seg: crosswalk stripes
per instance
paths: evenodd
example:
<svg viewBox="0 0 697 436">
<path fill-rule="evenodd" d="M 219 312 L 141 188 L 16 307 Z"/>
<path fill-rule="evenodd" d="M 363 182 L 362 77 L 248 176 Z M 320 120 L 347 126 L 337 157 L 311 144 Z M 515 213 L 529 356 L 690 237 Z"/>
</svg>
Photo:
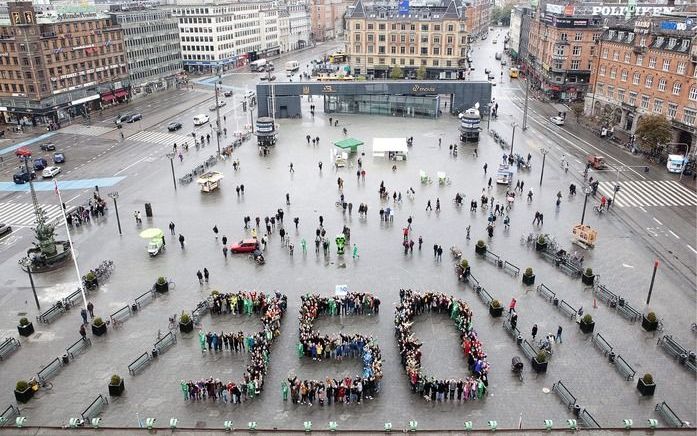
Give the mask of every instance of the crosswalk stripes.
<svg viewBox="0 0 697 436">
<path fill-rule="evenodd" d="M 618 207 L 644 207 L 667 206 L 697 206 L 697 194 L 676 181 L 667 180 L 653 181 L 645 181 L 627 181 L 619 182 L 620 190 L 616 195 L 614 205 Z M 611 198 L 614 190 L 615 182 L 605 181 L 599 183 L 599 191 L 607 197 Z"/>
<path fill-rule="evenodd" d="M 148 131 L 140 131 L 128 137 L 128 140 L 142 142 L 156 143 L 173 145 L 174 143 L 181 144 L 185 142 L 189 142 L 193 144 L 193 138 L 190 136 L 186 136 L 172 133 Z"/>
<path fill-rule="evenodd" d="M 29 203 L 22 203 L 4 202 L 0 204 L 0 222 L 13 226 L 31 226 L 35 225 L 35 217 L 33 204 Z M 57 218 L 62 215 L 59 205 L 50 205 L 43 204 L 41 206 L 46 214 L 49 222 Z"/>
<path fill-rule="evenodd" d="M 115 130 L 115 127 L 86 126 L 81 124 L 74 124 L 63 128 L 59 130 L 59 133 L 80 135 L 89 136 L 100 136 L 111 131 Z"/>
</svg>

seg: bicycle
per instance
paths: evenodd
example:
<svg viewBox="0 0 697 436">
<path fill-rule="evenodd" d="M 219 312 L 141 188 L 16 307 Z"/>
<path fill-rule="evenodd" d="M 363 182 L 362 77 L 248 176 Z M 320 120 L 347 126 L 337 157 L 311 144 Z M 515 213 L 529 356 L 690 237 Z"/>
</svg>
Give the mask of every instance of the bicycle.
<svg viewBox="0 0 697 436">
<path fill-rule="evenodd" d="M 656 330 L 659 332 L 662 332 L 664 329 L 664 325 L 663 318 L 659 318 L 657 322 L 657 326 Z"/>
<path fill-rule="evenodd" d="M 177 315 L 176 313 L 171 317 L 169 317 L 169 322 L 168 327 L 169 331 L 174 330 L 177 328 Z"/>
<path fill-rule="evenodd" d="M 50 381 L 46 380 L 40 382 L 34 377 L 32 377 L 28 382 L 29 386 L 35 393 L 41 389 L 42 390 L 51 390 L 53 389 L 53 385 Z"/>
</svg>

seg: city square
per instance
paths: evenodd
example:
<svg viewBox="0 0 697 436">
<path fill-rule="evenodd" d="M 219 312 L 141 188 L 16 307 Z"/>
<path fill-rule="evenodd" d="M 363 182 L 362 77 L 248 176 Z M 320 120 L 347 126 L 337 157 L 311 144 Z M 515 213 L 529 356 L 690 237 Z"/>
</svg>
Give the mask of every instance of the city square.
<svg viewBox="0 0 697 436">
<path fill-rule="evenodd" d="M 17 415 L 27 430 L 50 434 L 94 415 L 103 429 L 125 434 L 138 428 L 222 431 L 226 428 L 243 431 L 452 431 L 506 429 L 520 434 L 572 428 L 605 429 L 609 432 L 656 427 L 656 431 L 693 431 L 697 402 L 694 380 L 696 225 L 695 178 L 666 172 L 666 168 L 598 137 L 569 112 L 564 127 L 549 121 L 564 107 L 526 94 L 526 82 L 506 75 L 495 56 L 501 49 L 487 39 L 471 42 L 474 63 L 465 83 L 492 84 L 483 70 L 501 71 L 490 88 L 492 101 L 476 101 L 483 116 L 478 142 L 461 142 L 460 120 L 447 95 L 436 99 L 437 117 L 325 112 L 331 94 L 300 96 L 302 117 L 273 119 L 277 135 L 274 146 L 258 147 L 256 134 L 233 147 L 237 133 L 257 125 L 259 115 L 246 97 L 264 83 L 247 67 L 191 76 L 187 85 L 156 93 L 79 118 L 55 131 L 36 128 L 0 140 L 0 220 L 13 230 L 0 238 L 1 338 L 15 338 L 22 346 L 2 357 L 0 407 L 13 417 L 2 430 L 13 432 Z M 363 347 L 347 358 L 313 359 L 299 351 L 306 297 L 338 298 L 347 293 L 371 294 L 380 301 L 378 310 L 319 314 L 309 323 L 318 334 L 367 337 L 374 364 L 379 349 L 382 372 L 372 395 L 359 401 L 295 403 L 284 392 L 291 380 L 355 379 L 366 372 Z M 56 229 L 56 240 L 72 239 L 73 257 L 54 269 L 28 274 L 20 263 L 34 243 L 35 214 L 29 184 L 13 184 L 18 148 L 29 148 L 35 157 L 50 154 L 39 147 L 50 142 L 67 157 L 59 177 L 33 181 L 36 200 Z M 212 333 L 255 335 L 268 349 L 263 387 L 240 404 L 212 398 L 193 400 L 182 389 L 187 382 L 241 380 L 249 368 L 252 353 L 212 350 L 204 335 Z M 468 401 L 414 393 L 399 348 L 405 337 L 420 342 L 421 371 L 438 380 L 486 378 L 486 387 Z M 267 338 L 259 312 L 214 313 L 214 295 L 240 292 L 287 297 L 285 312 Z M 440 293 L 462 303 L 455 312 L 450 304 L 403 317 L 403 298 Z M 300 73 L 310 73 L 312 62 L 343 46 L 331 41 L 283 55 L 273 62 L 299 61 Z M 96 198 L 102 198 L 107 211 L 84 222 L 65 222 L 62 210 L 70 212 Z M 387 138 L 410 143 L 405 160 L 374 156 L 373 144 Z M 27 403 L 18 403 L 13 392 L 16 382 L 43 375 L 47 380 Z M 96 288 L 76 293 L 84 275 L 109 259 L 114 268 Z M 195 176 L 187 183 L 184 176 L 199 167 L 223 175 L 218 188 L 205 193 Z M 463 343 L 480 342 L 487 369 L 474 371 Z M 232 253 L 232 244 L 256 238 L 265 261 L 257 263 L 251 253 Z M 93 318 L 80 318 L 87 301 L 108 325 L 103 336 L 92 332 Z M 598 234 L 592 248 L 571 232 L 579 223 L 587 225 Z M 334 144 L 351 137 L 363 143 L 339 165 L 341 151 Z M 516 153 L 525 164 L 510 164 L 510 183 L 498 183 L 498 168 Z M 532 369 L 543 340 L 552 337 L 544 371 Z M 653 375 L 655 394 L 643 396 L 636 387 L 645 374 Z M 143 232 L 151 228 L 163 244 L 153 256 Z M 109 395 L 109 380 L 116 373 L 126 388 L 119 396 Z M 589 155 L 604 155 L 608 169 L 587 168 Z M 25 316 L 36 330 L 27 337 L 18 335 L 18 322 Z M 142 114 L 141 119 L 117 127 L 113 120 L 124 113 Z M 46 312 L 69 295 L 72 306 L 53 317 Z M 193 332 L 180 331 L 182 315 L 196 317 Z M 535 247 L 540 234 L 563 255 Z M 648 313 L 655 313 L 660 330 L 643 327 Z M 591 315 L 595 330 L 585 334 L 583 315 Z M 167 293 L 154 290 L 160 276 L 170 285 Z M 277 70 L 278 82 L 302 79 Z M 509 28 L 495 27 L 489 36 L 502 38 Z M 211 121 L 196 127 L 193 119 L 208 114 Z M 672 353 L 668 344 L 680 344 L 688 353 Z M 511 367 L 515 356 L 524 364 L 521 372 Z M 601 209 L 601 199 L 613 198 L 613 206 Z M 347 238 L 341 254 L 337 242 L 342 233 Z M 327 249 L 316 238 L 325 229 Z M 169 131 L 171 122 L 181 123 L 181 130 Z M 265 106 L 275 107 L 272 90 Z M 667 409 L 680 421 L 669 421 Z M 488 114 L 496 103 L 496 118 Z"/>
</svg>

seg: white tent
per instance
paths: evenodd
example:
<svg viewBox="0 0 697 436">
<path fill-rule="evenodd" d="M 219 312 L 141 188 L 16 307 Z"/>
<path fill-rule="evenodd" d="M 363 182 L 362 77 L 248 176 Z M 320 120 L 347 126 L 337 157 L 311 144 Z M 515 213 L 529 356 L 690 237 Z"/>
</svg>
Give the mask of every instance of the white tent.
<svg viewBox="0 0 697 436">
<path fill-rule="evenodd" d="M 408 153 L 407 138 L 373 138 L 373 157 L 386 157 L 392 160 L 406 160 L 407 155 Z"/>
</svg>

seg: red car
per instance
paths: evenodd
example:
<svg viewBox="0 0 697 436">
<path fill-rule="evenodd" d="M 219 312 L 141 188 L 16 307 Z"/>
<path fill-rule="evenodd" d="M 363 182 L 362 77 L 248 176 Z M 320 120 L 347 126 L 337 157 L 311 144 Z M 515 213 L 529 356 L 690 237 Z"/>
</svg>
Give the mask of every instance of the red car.
<svg viewBox="0 0 697 436">
<path fill-rule="evenodd" d="M 251 252 L 255 251 L 258 247 L 258 243 L 257 239 L 246 239 L 231 245 L 230 249 L 232 253 L 240 253 Z"/>
</svg>

